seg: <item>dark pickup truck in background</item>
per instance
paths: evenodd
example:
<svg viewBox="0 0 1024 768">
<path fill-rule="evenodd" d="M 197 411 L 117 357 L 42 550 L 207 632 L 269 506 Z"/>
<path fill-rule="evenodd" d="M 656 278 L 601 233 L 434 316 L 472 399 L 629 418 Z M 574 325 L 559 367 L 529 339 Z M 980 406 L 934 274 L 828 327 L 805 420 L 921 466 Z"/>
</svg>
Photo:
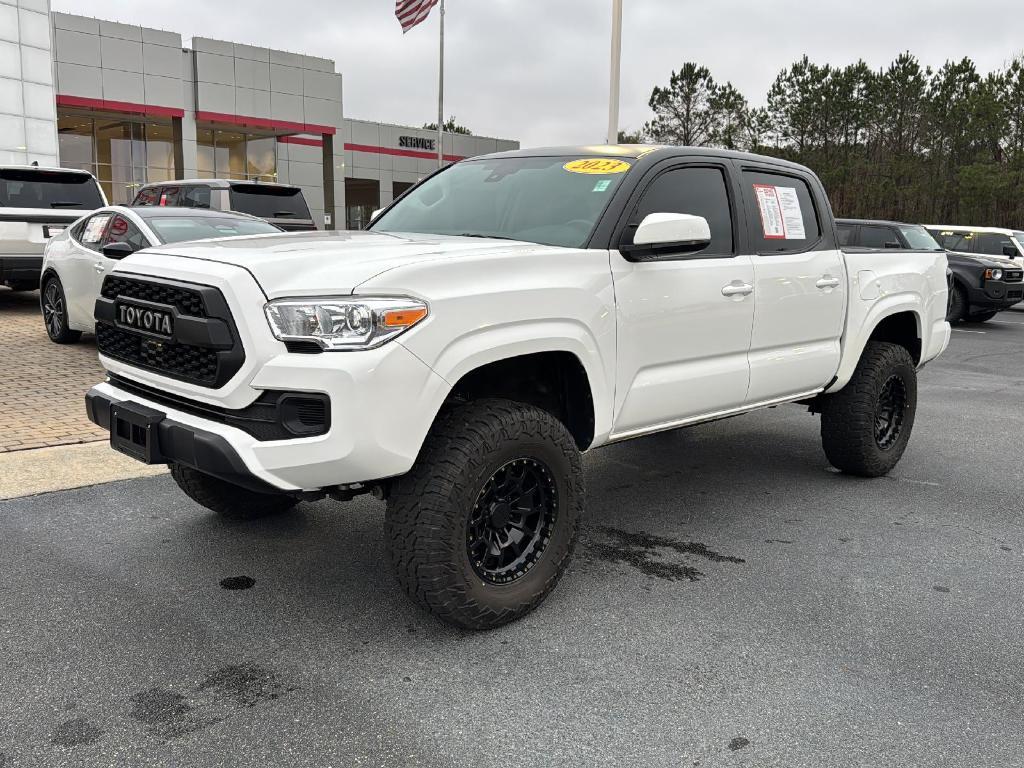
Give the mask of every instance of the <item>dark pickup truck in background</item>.
<svg viewBox="0 0 1024 768">
<path fill-rule="evenodd" d="M 964 321 L 983 322 L 1024 299 L 1024 270 L 1015 261 L 991 255 L 966 253 L 950 249 L 935 239 L 934 234 L 921 225 L 877 220 L 838 219 L 836 223 L 841 246 L 883 249 L 904 249 L 945 250 L 951 272 L 950 298 L 947 319 L 951 322 Z"/>
</svg>

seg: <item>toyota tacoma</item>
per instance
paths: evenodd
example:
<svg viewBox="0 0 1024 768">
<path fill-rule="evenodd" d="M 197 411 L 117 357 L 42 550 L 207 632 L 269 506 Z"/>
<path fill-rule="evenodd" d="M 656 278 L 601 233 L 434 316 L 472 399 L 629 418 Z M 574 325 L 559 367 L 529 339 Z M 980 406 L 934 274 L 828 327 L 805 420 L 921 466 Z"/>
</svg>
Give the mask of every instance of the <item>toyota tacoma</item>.
<svg viewBox="0 0 1024 768">
<path fill-rule="evenodd" d="M 224 516 L 247 517 L 286 512 L 302 501 L 370 493 L 386 501 L 386 544 L 398 581 L 411 598 L 449 623 L 476 629 L 495 627 L 524 615 L 548 596 L 570 561 L 584 506 L 583 452 L 617 442 L 793 401 L 820 415 L 824 454 L 840 471 L 871 478 L 890 472 L 908 446 L 917 406 L 917 371 L 948 345 L 946 258 L 943 252 L 840 250 L 830 205 L 818 178 L 805 167 L 766 157 L 709 149 L 604 145 L 519 151 L 466 159 L 426 178 L 377 215 L 366 231 L 269 235 L 160 246 L 127 257 L 105 278 L 95 308 L 97 342 L 108 379 L 87 393 L 88 416 L 109 431 L 112 447 L 145 462 L 168 464 L 174 481 L 197 503 Z"/>
</svg>

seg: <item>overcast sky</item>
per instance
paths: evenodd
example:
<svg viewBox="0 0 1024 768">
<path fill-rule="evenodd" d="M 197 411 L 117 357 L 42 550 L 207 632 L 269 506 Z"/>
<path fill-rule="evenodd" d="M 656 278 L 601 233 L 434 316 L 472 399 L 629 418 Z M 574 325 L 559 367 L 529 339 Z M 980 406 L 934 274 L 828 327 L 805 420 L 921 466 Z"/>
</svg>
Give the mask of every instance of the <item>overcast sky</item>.
<svg viewBox="0 0 1024 768">
<path fill-rule="evenodd" d="M 938 68 L 945 60 L 971 56 L 982 71 L 994 70 L 1024 51 L 1024 27 L 1020 23 L 1018 0 L 647 0 L 624 0 L 621 126 L 638 129 L 649 117 L 647 102 L 653 85 L 667 82 L 670 71 L 689 59 L 709 67 L 717 81 L 731 80 L 753 104 L 761 104 L 778 71 L 806 53 L 816 62 L 843 65 L 861 58 L 877 69 L 908 49 L 924 63 Z M 447 71 L 445 111 L 478 134 L 519 139 L 524 146 L 603 141 L 607 123 L 611 0 L 446 0 Z M 344 109 L 347 117 L 417 125 L 436 119 L 438 12 L 403 37 L 391 0 L 178 0 L 169 4 L 131 0 L 51 0 L 56 10 L 177 31 L 187 38 L 202 36 L 294 51 L 334 59 L 344 78 Z"/>
</svg>

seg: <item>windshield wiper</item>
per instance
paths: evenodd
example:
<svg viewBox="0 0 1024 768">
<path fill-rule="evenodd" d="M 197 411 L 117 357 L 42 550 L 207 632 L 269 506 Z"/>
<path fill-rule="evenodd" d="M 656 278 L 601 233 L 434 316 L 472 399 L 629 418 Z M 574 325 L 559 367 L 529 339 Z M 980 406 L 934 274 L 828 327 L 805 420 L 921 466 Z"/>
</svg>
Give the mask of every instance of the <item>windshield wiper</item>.
<svg viewBox="0 0 1024 768">
<path fill-rule="evenodd" d="M 518 239 L 516 238 L 506 236 L 476 233 L 461 233 L 457 236 L 464 237 L 468 237 L 488 239 L 510 240 L 515 241 Z"/>
<path fill-rule="evenodd" d="M 77 207 L 81 207 L 82 203 L 78 201 L 51 201 L 50 204 L 51 208 Z"/>
</svg>

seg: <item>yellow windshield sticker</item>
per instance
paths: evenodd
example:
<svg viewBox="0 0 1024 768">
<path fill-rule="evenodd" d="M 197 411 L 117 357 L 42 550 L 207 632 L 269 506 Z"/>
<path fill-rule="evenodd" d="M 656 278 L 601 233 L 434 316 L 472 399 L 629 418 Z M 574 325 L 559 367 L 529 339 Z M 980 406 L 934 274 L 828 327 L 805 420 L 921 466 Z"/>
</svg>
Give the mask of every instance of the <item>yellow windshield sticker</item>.
<svg viewBox="0 0 1024 768">
<path fill-rule="evenodd" d="M 564 170 L 573 173 L 599 175 L 624 173 L 630 169 L 630 163 L 618 159 L 596 158 L 589 158 L 570 161 L 563 166 Z"/>
</svg>

